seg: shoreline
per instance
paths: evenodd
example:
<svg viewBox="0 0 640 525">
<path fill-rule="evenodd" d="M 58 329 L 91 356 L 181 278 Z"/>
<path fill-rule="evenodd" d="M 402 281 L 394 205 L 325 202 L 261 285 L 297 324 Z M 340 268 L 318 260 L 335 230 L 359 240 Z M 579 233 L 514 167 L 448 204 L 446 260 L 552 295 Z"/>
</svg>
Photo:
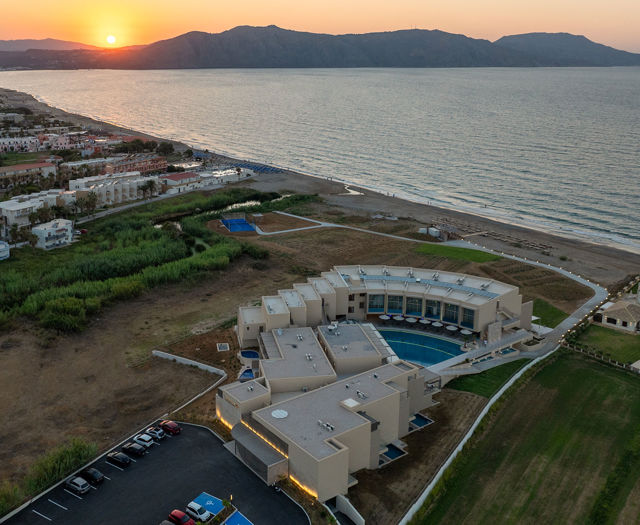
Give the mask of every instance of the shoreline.
<svg viewBox="0 0 640 525">
<path fill-rule="evenodd" d="M 407 219 L 422 224 L 446 224 L 456 228 L 465 239 L 480 246 L 565 268 L 606 286 L 610 286 L 640 272 L 640 254 L 619 247 L 548 232 L 533 226 L 524 226 L 496 218 L 412 200 L 406 195 L 399 196 L 385 194 L 383 191 L 359 186 L 349 182 L 296 171 L 280 166 L 268 164 L 283 171 L 273 174 L 257 174 L 248 184 L 266 191 L 277 191 L 288 190 L 300 193 L 317 193 L 330 206 L 361 217 L 381 213 Z M 171 142 L 179 152 L 191 147 L 183 142 L 129 129 L 115 124 L 72 113 L 48 104 L 26 93 L 0 87 L 0 101 L 10 105 L 21 105 L 40 112 L 44 112 L 86 128 L 135 135 L 156 140 Z M 267 166 L 259 161 L 237 158 L 224 154 L 209 152 L 213 163 L 220 164 L 248 161 Z"/>
</svg>

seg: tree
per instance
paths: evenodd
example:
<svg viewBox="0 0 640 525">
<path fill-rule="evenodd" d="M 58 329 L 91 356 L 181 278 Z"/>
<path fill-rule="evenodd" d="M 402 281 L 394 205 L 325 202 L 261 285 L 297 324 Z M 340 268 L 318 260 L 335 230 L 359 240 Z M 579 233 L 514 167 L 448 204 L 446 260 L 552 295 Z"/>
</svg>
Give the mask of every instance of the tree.
<svg viewBox="0 0 640 525">
<path fill-rule="evenodd" d="M 194 157 L 193 156 L 193 150 L 189 149 L 188 149 L 184 152 L 184 156 L 188 158 Z"/>
<path fill-rule="evenodd" d="M 38 223 L 44 223 L 50 221 L 52 217 L 52 210 L 48 206 L 44 206 L 38 209 L 37 209 L 35 213 L 36 213 L 38 221 Z"/>
<path fill-rule="evenodd" d="M 173 144 L 172 144 L 168 142 L 162 142 L 158 145 L 157 149 L 157 153 L 161 154 L 162 155 L 169 155 L 173 153 L 174 149 Z"/>
<path fill-rule="evenodd" d="M 98 197 L 96 193 L 92 191 L 85 197 L 86 204 L 85 202 L 86 209 L 90 215 L 91 214 L 95 211 L 98 201 Z"/>
<path fill-rule="evenodd" d="M 148 179 L 141 187 L 142 191 L 145 198 L 150 198 L 155 190 L 156 186 L 156 182 L 152 179 Z"/>
</svg>

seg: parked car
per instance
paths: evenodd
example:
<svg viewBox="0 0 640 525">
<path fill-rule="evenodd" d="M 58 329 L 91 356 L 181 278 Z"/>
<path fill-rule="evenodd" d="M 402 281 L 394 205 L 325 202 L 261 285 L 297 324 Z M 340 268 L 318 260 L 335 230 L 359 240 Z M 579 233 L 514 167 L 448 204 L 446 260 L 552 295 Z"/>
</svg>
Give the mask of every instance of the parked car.
<svg viewBox="0 0 640 525">
<path fill-rule="evenodd" d="M 212 519 L 213 515 L 201 505 L 193 501 L 188 504 L 186 508 L 186 512 L 189 516 L 195 520 L 203 523 L 208 521 Z"/>
<path fill-rule="evenodd" d="M 168 520 L 174 524 L 179 525 L 195 525 L 195 523 L 187 514 L 182 511 L 178 510 L 173 510 L 169 515 Z"/>
<path fill-rule="evenodd" d="M 160 440 L 164 439 L 166 436 L 165 432 L 159 427 L 153 426 L 148 428 L 145 432 L 147 434 L 151 436 L 155 439 Z"/>
<path fill-rule="evenodd" d="M 71 491 L 77 494 L 84 494 L 90 491 L 90 486 L 86 480 L 81 477 L 77 476 L 73 476 L 65 481 L 65 487 Z"/>
<path fill-rule="evenodd" d="M 97 485 L 101 484 L 104 480 L 104 475 L 100 471 L 95 468 L 87 468 L 81 472 L 81 476 L 91 485 Z"/>
<path fill-rule="evenodd" d="M 181 428 L 178 424 L 173 421 L 169 420 L 162 420 L 159 425 L 162 430 L 167 433 L 172 435 L 176 435 L 181 433 Z"/>
<path fill-rule="evenodd" d="M 86 229 L 82 229 L 81 228 L 80 233 L 83 235 L 88 233 L 88 230 Z"/>
<path fill-rule="evenodd" d="M 144 433 L 136 435 L 133 439 L 133 441 L 139 445 L 143 446 L 146 449 L 150 447 L 154 444 L 154 442 L 153 438 L 149 435 L 145 433 Z"/>
<path fill-rule="evenodd" d="M 121 467 L 128 467 L 131 463 L 131 459 L 125 454 L 121 452 L 115 451 L 114 452 L 110 452 L 107 456 L 108 461 L 113 463 Z"/>
<path fill-rule="evenodd" d="M 140 457 L 144 456 L 146 453 L 146 448 L 138 443 L 130 442 L 126 442 L 122 447 L 122 451 L 129 455 L 132 455 Z"/>
</svg>

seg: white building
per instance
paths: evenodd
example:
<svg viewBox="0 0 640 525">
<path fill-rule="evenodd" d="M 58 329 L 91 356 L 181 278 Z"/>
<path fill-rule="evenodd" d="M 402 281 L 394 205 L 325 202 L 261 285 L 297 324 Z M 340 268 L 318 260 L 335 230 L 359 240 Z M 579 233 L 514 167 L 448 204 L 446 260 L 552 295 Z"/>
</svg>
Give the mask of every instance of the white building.
<svg viewBox="0 0 640 525">
<path fill-rule="evenodd" d="M 68 205 L 75 201 L 76 192 L 61 190 L 49 190 L 33 194 L 17 196 L 7 201 L 0 202 L 0 237 L 7 238 L 12 227 L 16 225 L 18 229 L 30 226 L 29 215 L 44 206 L 50 207 Z"/>
<path fill-rule="evenodd" d="M 160 189 L 160 184 L 157 176 L 141 176 L 139 172 L 131 172 L 129 173 L 121 173 L 110 175 L 101 175 L 72 180 L 69 182 L 70 190 L 76 191 L 76 198 L 84 197 L 90 193 L 95 193 L 98 198 L 98 206 L 104 206 L 141 199 L 150 196 L 157 196 Z M 150 193 L 146 188 L 151 180 L 154 184 L 154 188 Z"/>
<path fill-rule="evenodd" d="M 31 136 L 25 137 L 0 138 L 0 152 L 34 152 L 38 150 L 40 143 L 37 137 Z"/>
<path fill-rule="evenodd" d="M 72 221 L 64 219 L 56 219 L 46 223 L 41 224 L 32 228 L 32 232 L 38 239 L 35 247 L 43 249 L 50 249 L 66 245 L 71 243 L 73 238 L 73 225 Z"/>
<path fill-rule="evenodd" d="M 10 256 L 10 251 L 9 244 L 5 242 L 1 241 L 0 242 L 0 260 L 5 260 L 9 258 Z"/>
</svg>

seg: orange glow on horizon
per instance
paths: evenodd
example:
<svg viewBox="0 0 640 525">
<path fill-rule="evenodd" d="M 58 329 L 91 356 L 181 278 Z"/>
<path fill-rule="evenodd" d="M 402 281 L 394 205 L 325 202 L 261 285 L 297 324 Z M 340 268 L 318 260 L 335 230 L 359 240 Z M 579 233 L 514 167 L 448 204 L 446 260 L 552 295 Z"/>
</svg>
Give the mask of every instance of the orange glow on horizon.
<svg viewBox="0 0 640 525">
<path fill-rule="evenodd" d="M 0 39 L 51 38 L 75 41 L 103 47 L 115 47 L 149 43 L 195 30 L 217 33 L 239 25 L 275 25 L 294 30 L 336 34 L 384 31 L 413 28 L 434 29 L 492 40 L 508 34 L 542 31 L 581 34 L 595 41 L 630 51 L 640 51 L 640 34 L 637 30 L 637 22 L 640 18 L 640 3 L 627 0 L 569 0 L 562 2 L 551 0 L 516 2 L 509 0 L 436 0 L 429 2 L 422 0 L 397 0 L 391 3 L 381 0 L 325 0 L 321 2 L 300 2 L 296 0 L 219 0 L 215 2 L 208 0 L 112 0 L 107 3 L 87 2 L 83 0 L 62 0 L 54 3 L 49 0 L 30 0 L 26 2 L 8 2 L 3 7 L 3 19 L 6 23 L 0 27 Z M 108 35 L 118 36 L 112 45 L 105 40 Z"/>
</svg>

